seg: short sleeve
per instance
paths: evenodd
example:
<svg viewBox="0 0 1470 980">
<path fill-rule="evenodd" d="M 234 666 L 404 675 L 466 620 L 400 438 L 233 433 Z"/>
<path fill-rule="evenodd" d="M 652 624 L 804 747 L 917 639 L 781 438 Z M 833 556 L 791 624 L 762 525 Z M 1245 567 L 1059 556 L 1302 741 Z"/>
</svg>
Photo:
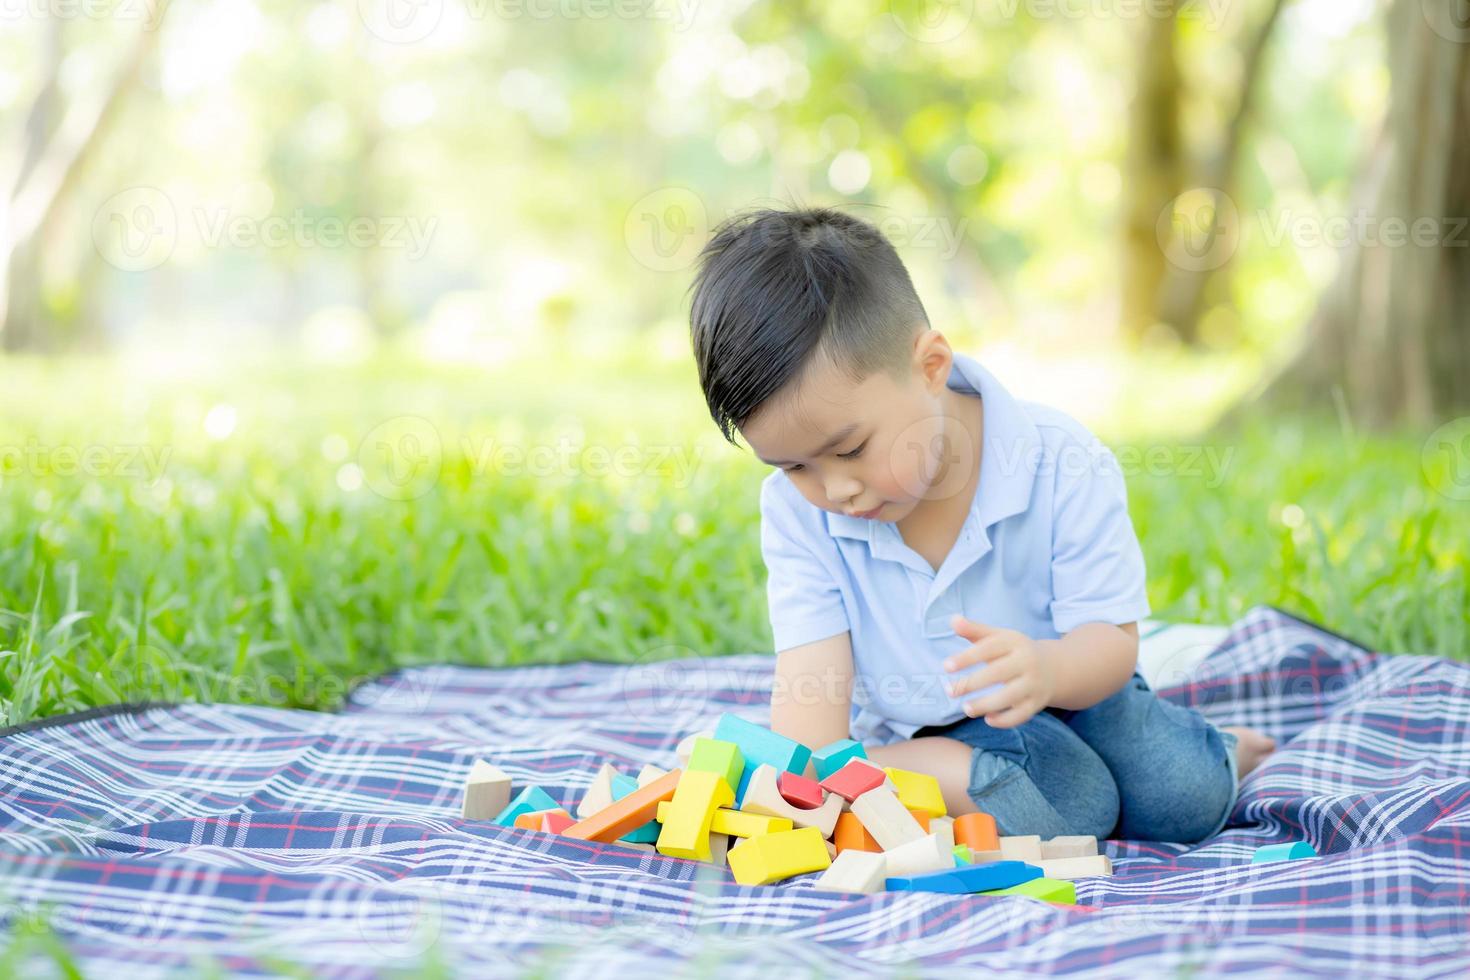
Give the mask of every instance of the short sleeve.
<svg viewBox="0 0 1470 980">
<path fill-rule="evenodd" d="M 1115 455 L 1093 436 L 1087 444 L 1068 439 L 1059 450 L 1056 462 L 1056 483 L 1053 501 L 1052 616 L 1054 629 L 1062 636 L 1088 622 L 1105 622 L 1117 625 L 1140 620 L 1149 615 L 1144 558 L 1128 512 L 1126 484 Z"/>
<path fill-rule="evenodd" d="M 822 546 L 830 549 L 835 557 L 835 547 L 820 525 L 800 513 L 799 506 L 816 510 L 803 500 L 794 500 L 775 483 L 780 474 L 775 474 L 761 485 L 761 546 L 768 577 L 767 588 L 769 612 L 775 650 L 779 652 L 849 631 L 850 625 L 840 587 L 830 566 L 817 553 Z"/>
</svg>

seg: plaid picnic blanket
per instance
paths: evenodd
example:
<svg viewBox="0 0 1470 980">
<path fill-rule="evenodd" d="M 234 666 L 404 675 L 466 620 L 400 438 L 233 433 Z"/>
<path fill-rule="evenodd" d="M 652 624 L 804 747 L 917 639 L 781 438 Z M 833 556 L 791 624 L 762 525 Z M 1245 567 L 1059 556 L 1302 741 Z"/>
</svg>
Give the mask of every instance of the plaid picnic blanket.
<svg viewBox="0 0 1470 980">
<path fill-rule="evenodd" d="M 1429 657 L 1380 655 L 1273 608 L 1258 607 L 1231 627 L 1225 640 L 1164 697 L 1200 708 L 1214 723 L 1255 725 L 1279 739 L 1279 751 L 1247 779 L 1226 831 L 1200 847 L 1109 840 L 1115 876 L 1077 881 L 1079 909 L 1022 898 L 893 893 L 859 897 L 813 890 L 811 874 L 771 887 L 738 887 L 723 869 L 627 849 L 458 819 L 462 779 L 477 755 L 573 804 L 604 760 L 634 772 L 645 762 L 671 767 L 677 741 L 728 711 L 766 722 L 773 659 L 757 654 L 627 666 L 593 663 L 495 670 L 440 666 L 394 672 L 358 689 L 340 715 L 229 705 L 136 706 L 95 711 L 12 730 L 0 738 L 0 916 L 13 974 L 32 973 L 52 955 L 72 960 L 87 975 L 305 971 L 334 977 L 451 970 L 479 976 L 532 973 L 784 975 L 889 972 L 946 975 L 968 967 L 1004 975 L 1068 973 L 1135 978 L 1162 972 L 1403 976 L 1470 976 L 1470 666 Z M 1300 839 L 1313 843 L 1320 859 L 1251 865 L 1258 845 Z"/>
</svg>

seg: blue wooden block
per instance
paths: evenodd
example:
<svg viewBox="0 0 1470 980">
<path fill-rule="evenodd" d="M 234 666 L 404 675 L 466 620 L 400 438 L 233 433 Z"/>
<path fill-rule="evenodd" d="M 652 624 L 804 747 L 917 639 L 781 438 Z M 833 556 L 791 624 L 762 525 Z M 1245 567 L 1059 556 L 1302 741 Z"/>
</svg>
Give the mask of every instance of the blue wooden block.
<svg viewBox="0 0 1470 980">
<path fill-rule="evenodd" d="M 721 715 L 713 735 L 715 739 L 734 743 L 738 746 L 745 761 L 745 769 L 736 792 L 736 807 L 740 805 L 752 774 L 759 765 L 770 764 L 780 771 L 803 773 L 811 757 L 811 750 L 800 743 L 775 733 L 769 729 L 727 712 Z"/>
<path fill-rule="evenodd" d="M 1262 846 L 1255 851 L 1251 863 L 1261 863 L 1318 857 L 1317 853 L 1311 844 L 1305 841 L 1296 841 Z"/>
<path fill-rule="evenodd" d="M 562 806 L 544 790 L 536 786 L 527 786 L 494 818 L 493 823 L 503 826 L 512 827 L 516 818 L 525 813 L 558 808 Z"/>
<path fill-rule="evenodd" d="M 842 739 L 816 750 L 811 753 L 811 759 L 816 771 L 816 777 L 819 782 L 831 775 L 852 759 L 868 759 L 863 744 L 851 739 Z"/>
<path fill-rule="evenodd" d="M 948 894 L 968 894 L 1013 886 L 1043 876 L 1040 868 L 1015 860 L 1004 860 L 964 866 L 911 877 L 890 877 L 885 880 L 886 891 L 918 891 Z"/>
<path fill-rule="evenodd" d="M 648 822 L 623 836 L 618 840 L 630 842 L 653 843 L 657 841 L 662 826 L 656 819 Z M 614 801 L 620 800 L 638 788 L 637 779 L 622 773 L 614 773 L 611 782 L 611 793 Z"/>
</svg>

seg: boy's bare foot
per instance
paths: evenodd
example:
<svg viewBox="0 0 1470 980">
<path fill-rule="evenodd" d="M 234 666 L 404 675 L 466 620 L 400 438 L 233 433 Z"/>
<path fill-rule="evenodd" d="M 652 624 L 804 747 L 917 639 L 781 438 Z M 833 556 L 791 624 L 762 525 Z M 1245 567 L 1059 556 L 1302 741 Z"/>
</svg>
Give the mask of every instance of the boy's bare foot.
<svg viewBox="0 0 1470 980">
<path fill-rule="evenodd" d="M 1274 751 L 1276 744 L 1274 739 L 1255 729 L 1248 727 L 1223 727 L 1221 731 L 1233 733 L 1238 741 L 1236 749 L 1238 775 L 1241 780 L 1262 762 L 1264 757 Z"/>
</svg>

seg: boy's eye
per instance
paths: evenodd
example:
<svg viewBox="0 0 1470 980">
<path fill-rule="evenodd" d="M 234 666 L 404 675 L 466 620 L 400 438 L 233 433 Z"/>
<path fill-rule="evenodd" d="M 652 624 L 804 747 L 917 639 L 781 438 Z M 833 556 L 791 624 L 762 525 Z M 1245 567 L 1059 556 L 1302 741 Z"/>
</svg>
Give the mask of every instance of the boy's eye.
<svg viewBox="0 0 1470 980">
<path fill-rule="evenodd" d="M 850 459 L 859 457 L 866 445 L 866 440 L 858 446 L 849 452 L 838 454 L 839 458 Z"/>
<path fill-rule="evenodd" d="M 787 467 L 782 467 L 783 471 L 789 473 L 796 472 L 802 469 L 802 464 L 793 464 Z"/>
</svg>

